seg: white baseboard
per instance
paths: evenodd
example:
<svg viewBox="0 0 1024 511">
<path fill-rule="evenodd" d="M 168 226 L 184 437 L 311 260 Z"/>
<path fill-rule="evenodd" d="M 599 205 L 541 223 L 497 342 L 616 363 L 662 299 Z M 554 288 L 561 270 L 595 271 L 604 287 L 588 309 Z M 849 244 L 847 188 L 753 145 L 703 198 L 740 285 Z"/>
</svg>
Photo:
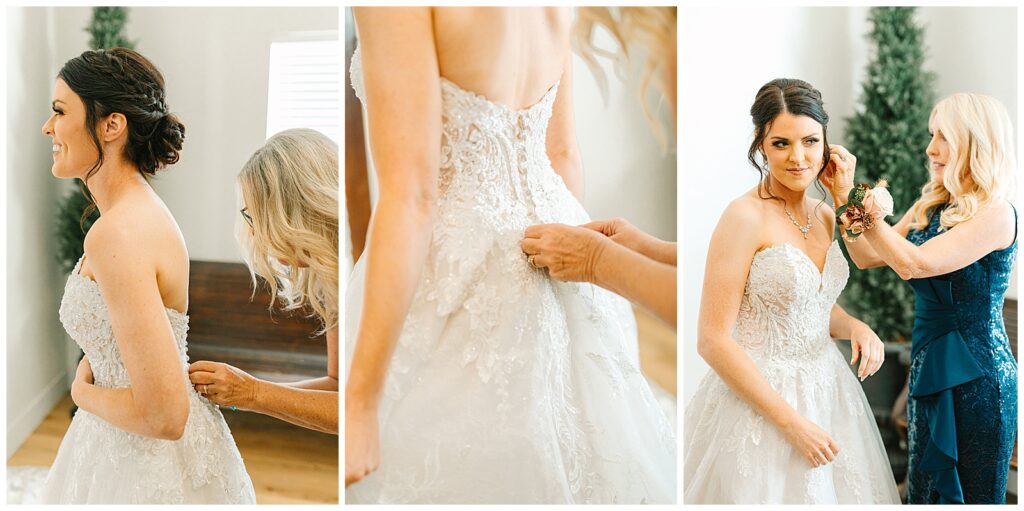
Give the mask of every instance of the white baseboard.
<svg viewBox="0 0 1024 511">
<path fill-rule="evenodd" d="M 1007 485 L 1007 491 L 1009 494 L 1018 495 L 1018 471 L 1011 468 L 1009 471 Z"/>
<path fill-rule="evenodd" d="M 66 374 L 56 374 L 22 411 L 8 423 L 6 448 L 8 460 L 18 449 L 22 444 L 41 423 L 52 409 L 67 393 L 66 380 Z"/>
</svg>

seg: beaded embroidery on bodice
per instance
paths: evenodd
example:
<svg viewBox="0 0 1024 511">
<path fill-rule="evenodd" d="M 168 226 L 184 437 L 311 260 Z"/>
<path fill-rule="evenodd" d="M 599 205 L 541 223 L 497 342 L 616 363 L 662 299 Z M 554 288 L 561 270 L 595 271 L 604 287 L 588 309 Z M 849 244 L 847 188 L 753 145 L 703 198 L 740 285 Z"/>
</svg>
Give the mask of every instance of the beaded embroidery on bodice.
<svg viewBox="0 0 1024 511">
<path fill-rule="evenodd" d="M 226 422 L 217 407 L 188 386 L 189 415 L 181 439 L 170 440 L 148 437 L 124 430 L 82 408 L 78 409 L 62 441 L 45 483 L 42 499 L 44 503 L 83 504 L 90 503 L 156 504 L 160 503 L 183 504 L 251 504 L 256 502 L 252 484 Z M 68 278 L 59 311 L 60 320 L 70 336 L 82 349 L 89 361 L 96 386 L 107 388 L 130 388 L 131 382 L 112 329 L 108 309 L 97 282 L 80 273 L 81 259 Z M 187 333 L 189 325 L 189 316 L 168 307 L 166 312 L 172 331 L 181 365 L 183 383 L 188 381 Z"/>
<path fill-rule="evenodd" d="M 79 273 L 81 264 L 80 260 L 69 277 L 59 311 L 60 320 L 70 336 L 82 349 L 89 361 L 94 375 L 95 384 L 102 387 L 123 388 L 130 385 L 128 373 L 124 365 L 112 331 L 107 308 L 96 282 L 90 278 Z M 183 370 L 187 372 L 188 361 L 186 337 L 189 319 L 187 315 L 173 309 L 167 308 L 167 316 L 171 325 Z"/>
<path fill-rule="evenodd" d="M 812 260 L 803 252 L 788 243 L 770 246 L 758 252 L 753 258 L 740 307 L 735 330 L 735 340 L 756 358 L 777 361 L 801 361 L 817 358 L 824 349 L 834 349 L 829 334 L 829 320 L 831 311 L 849 276 L 849 268 L 835 240 L 828 249 L 823 270 L 819 272 Z"/>
</svg>

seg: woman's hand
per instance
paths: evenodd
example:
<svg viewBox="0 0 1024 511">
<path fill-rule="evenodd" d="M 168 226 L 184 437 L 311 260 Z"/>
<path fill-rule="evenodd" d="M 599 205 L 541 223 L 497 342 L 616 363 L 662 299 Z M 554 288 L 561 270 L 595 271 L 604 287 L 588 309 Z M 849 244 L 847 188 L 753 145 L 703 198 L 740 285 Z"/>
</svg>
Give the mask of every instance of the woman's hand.
<svg viewBox="0 0 1024 511">
<path fill-rule="evenodd" d="M 380 462 L 380 446 L 378 417 L 375 409 L 365 409 L 355 406 L 346 406 L 345 433 L 345 483 L 346 487 L 364 478 L 379 468 Z"/>
<path fill-rule="evenodd" d="M 78 395 L 82 389 L 82 385 L 92 385 L 94 382 L 94 378 L 91 366 L 86 356 L 83 356 L 78 365 L 74 379 L 72 384 L 71 393 L 72 398 L 75 403 L 80 406 Z"/>
<path fill-rule="evenodd" d="M 861 362 L 858 371 L 858 377 L 861 381 L 876 373 L 884 361 L 885 354 L 884 344 L 871 328 L 861 323 L 851 328 L 850 339 L 852 352 L 851 365 L 855 364 L 859 358 Z"/>
<path fill-rule="evenodd" d="M 189 365 L 189 379 L 196 391 L 211 401 L 221 406 L 233 407 L 245 410 L 253 410 L 257 395 L 257 388 L 259 380 L 245 372 L 228 364 L 206 361 L 197 361 Z"/>
<path fill-rule="evenodd" d="M 839 452 L 839 446 L 831 436 L 811 421 L 801 416 L 797 416 L 793 422 L 780 429 L 791 446 L 807 459 L 812 466 L 817 467 L 823 466 L 831 462 Z"/>
<path fill-rule="evenodd" d="M 832 195 L 837 207 L 846 203 L 849 192 L 853 188 L 856 165 L 856 157 L 844 147 L 839 145 L 829 145 L 830 160 L 821 177 L 821 181 L 829 190 Z"/>
<path fill-rule="evenodd" d="M 520 244 L 521 248 L 534 268 L 547 268 L 549 275 L 553 278 L 563 281 L 594 282 L 596 265 L 604 249 L 605 244 L 610 242 L 605 235 L 595 230 L 561 224 L 542 224 L 528 227 Z"/>
<path fill-rule="evenodd" d="M 634 226 L 624 219 L 620 218 L 605 220 L 598 220 L 582 225 L 583 227 L 599 232 L 619 244 L 636 252 L 645 253 L 645 245 L 650 242 L 652 237 Z"/>
</svg>

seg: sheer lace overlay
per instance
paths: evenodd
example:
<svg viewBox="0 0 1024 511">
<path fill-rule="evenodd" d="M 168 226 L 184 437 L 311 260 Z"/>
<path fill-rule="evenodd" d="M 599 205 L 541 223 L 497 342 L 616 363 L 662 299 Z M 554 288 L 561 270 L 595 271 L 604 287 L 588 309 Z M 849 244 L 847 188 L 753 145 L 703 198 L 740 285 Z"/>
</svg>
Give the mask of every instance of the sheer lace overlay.
<svg viewBox="0 0 1024 511">
<path fill-rule="evenodd" d="M 151 438 L 127 432 L 82 409 L 77 410 L 48 475 L 42 497 L 45 503 L 81 504 L 86 503 L 126 504 L 193 503 L 255 503 L 253 487 L 227 425 L 216 406 L 189 388 L 190 415 L 182 438 L 174 441 Z M 106 306 L 95 281 L 78 274 L 80 262 L 69 277 L 60 309 L 60 318 L 65 328 L 90 360 L 96 386 L 111 388 L 126 388 L 130 382 L 113 335 Z M 167 310 L 186 381 L 188 362 L 186 335 L 188 328 L 188 316 L 172 309 Z"/>
<path fill-rule="evenodd" d="M 733 393 L 713 370 L 707 373 L 686 409 L 684 423 L 684 499 L 686 503 L 808 504 L 899 503 L 892 472 L 868 403 L 858 381 L 828 334 L 830 313 L 849 276 L 849 268 L 836 242 L 830 245 L 822 272 L 804 252 L 788 244 L 770 246 L 754 255 L 733 333 L 736 341 L 753 360 L 772 388 L 802 415 L 829 433 L 841 448 L 834 462 L 816 469 L 789 445 L 780 431 Z"/>
<path fill-rule="evenodd" d="M 530 266 L 518 245 L 527 226 L 540 223 L 582 224 L 590 218 L 553 169 L 546 153 L 546 130 L 558 89 L 556 82 L 534 106 L 514 111 L 442 79 L 442 134 L 437 213 L 426 263 L 390 366 L 381 410 L 382 460 L 380 470 L 345 491 L 347 503 L 666 503 L 675 501 L 675 437 L 672 425 L 639 369 L 635 321 L 627 301 L 592 285 L 558 282 Z M 346 317 L 359 318 L 364 290 L 365 255 L 355 266 L 348 287 Z M 351 68 L 353 88 L 365 102 L 358 49 Z M 347 351 L 350 361 L 358 320 L 346 324 Z"/>
</svg>

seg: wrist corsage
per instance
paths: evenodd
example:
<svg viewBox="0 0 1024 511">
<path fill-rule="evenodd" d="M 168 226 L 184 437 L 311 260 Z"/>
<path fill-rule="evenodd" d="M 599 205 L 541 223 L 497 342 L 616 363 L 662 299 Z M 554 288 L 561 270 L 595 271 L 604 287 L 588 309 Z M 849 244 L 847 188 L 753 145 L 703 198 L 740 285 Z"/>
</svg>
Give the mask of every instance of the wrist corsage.
<svg viewBox="0 0 1024 511">
<path fill-rule="evenodd" d="M 848 194 L 848 202 L 837 210 L 836 215 L 837 223 L 840 227 L 840 232 L 844 240 L 851 242 L 855 241 L 863 232 L 872 228 L 885 217 L 893 213 L 893 199 L 887 188 L 886 180 L 880 180 L 873 188 L 869 188 L 867 184 L 861 184 L 854 187 Z"/>
</svg>

